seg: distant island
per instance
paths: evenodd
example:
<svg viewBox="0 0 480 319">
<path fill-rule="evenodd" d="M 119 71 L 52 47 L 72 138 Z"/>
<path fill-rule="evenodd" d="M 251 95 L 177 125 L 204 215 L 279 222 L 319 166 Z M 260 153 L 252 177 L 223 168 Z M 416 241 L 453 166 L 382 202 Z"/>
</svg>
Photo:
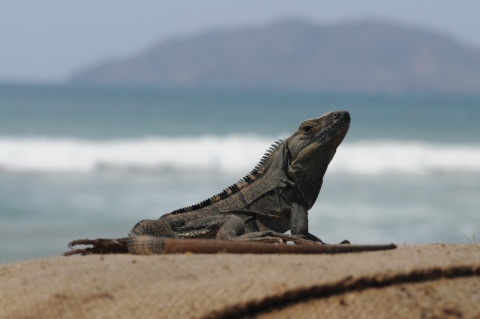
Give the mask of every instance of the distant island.
<svg viewBox="0 0 480 319">
<path fill-rule="evenodd" d="M 148 50 L 133 57 L 115 61 L 109 61 L 88 67 L 74 74 L 69 81 L 74 84 L 91 85 L 151 86 L 166 88 L 258 89 L 289 90 L 303 90 L 324 92 L 379 93 L 480 93 L 480 50 L 466 45 L 451 37 L 427 30 L 403 26 L 376 20 L 329 25 L 319 25 L 300 20 L 285 20 L 270 25 L 226 30 L 213 30 L 193 36 L 174 39 L 156 44 Z"/>
</svg>

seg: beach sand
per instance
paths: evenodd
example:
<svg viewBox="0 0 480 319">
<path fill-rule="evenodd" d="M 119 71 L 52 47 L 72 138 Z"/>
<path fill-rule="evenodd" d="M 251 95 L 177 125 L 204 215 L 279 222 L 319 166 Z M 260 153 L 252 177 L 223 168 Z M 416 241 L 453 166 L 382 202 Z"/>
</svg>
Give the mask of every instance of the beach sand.
<svg viewBox="0 0 480 319">
<path fill-rule="evenodd" d="M 0 318 L 227 318 L 243 316 L 268 318 L 480 318 L 480 244 L 460 245 L 434 244 L 430 245 L 405 245 L 391 251 L 328 255 L 278 255 L 190 254 L 143 256 L 131 255 L 97 255 L 50 258 L 0 266 Z"/>
</svg>

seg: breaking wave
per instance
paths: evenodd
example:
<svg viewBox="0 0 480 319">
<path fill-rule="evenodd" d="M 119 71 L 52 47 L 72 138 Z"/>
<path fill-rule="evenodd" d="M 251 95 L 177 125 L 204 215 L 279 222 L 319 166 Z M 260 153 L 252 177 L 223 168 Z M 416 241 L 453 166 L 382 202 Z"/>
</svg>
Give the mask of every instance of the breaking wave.
<svg viewBox="0 0 480 319">
<path fill-rule="evenodd" d="M 215 170 L 238 173 L 247 173 L 254 167 L 275 138 L 247 135 L 231 135 L 222 137 L 213 135 L 194 137 L 156 137 L 132 139 L 106 140 L 86 140 L 71 138 L 13 137 L 0 137 L 0 170 L 12 172 L 75 173 L 89 173 L 107 169 L 118 170 L 162 171 L 167 170 Z M 338 173 L 368 175 L 395 174 L 425 175 L 443 173 L 469 173 L 480 174 L 480 144 L 439 144 L 428 142 L 393 140 L 366 140 L 355 142 L 347 142 L 342 144 L 329 168 L 329 173 Z"/>
</svg>

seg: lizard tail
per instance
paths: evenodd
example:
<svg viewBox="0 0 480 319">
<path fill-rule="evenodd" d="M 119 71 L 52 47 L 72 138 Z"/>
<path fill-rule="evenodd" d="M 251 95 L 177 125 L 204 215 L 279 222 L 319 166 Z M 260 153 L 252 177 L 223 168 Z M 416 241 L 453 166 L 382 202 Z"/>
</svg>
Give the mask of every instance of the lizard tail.
<svg viewBox="0 0 480 319">
<path fill-rule="evenodd" d="M 347 244 L 331 245 L 323 244 L 301 245 L 275 244 L 259 242 L 245 242 L 222 240 L 200 239 L 181 239 L 163 238 L 148 236 L 139 236 L 128 242 L 128 249 L 130 253 L 143 255 L 156 254 L 195 253 L 207 254 L 220 253 L 231 253 L 240 254 L 244 253 L 255 254 L 330 254 L 371 251 L 395 249 L 396 245 L 392 244 L 386 245 L 353 245 Z"/>
</svg>

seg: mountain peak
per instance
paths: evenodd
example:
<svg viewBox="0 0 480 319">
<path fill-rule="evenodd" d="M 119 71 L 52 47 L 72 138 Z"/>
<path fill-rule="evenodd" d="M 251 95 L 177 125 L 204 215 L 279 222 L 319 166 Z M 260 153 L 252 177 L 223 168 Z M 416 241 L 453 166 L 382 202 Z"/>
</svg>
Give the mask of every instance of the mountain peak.
<svg viewBox="0 0 480 319">
<path fill-rule="evenodd" d="M 426 30 L 403 26 L 380 20 L 367 20 L 329 25 L 317 25 L 304 20 L 294 18 L 275 22 L 265 26 L 226 30 L 214 30 L 189 37 L 176 39 L 156 44 L 149 50 L 135 57 L 121 61 L 100 64 L 85 69 L 72 77 L 72 83 L 95 85 L 124 85 L 190 88 L 259 88 L 320 91 L 327 92 L 387 93 L 475 93 L 480 91 L 480 51 L 466 46 L 445 35 Z"/>
</svg>

